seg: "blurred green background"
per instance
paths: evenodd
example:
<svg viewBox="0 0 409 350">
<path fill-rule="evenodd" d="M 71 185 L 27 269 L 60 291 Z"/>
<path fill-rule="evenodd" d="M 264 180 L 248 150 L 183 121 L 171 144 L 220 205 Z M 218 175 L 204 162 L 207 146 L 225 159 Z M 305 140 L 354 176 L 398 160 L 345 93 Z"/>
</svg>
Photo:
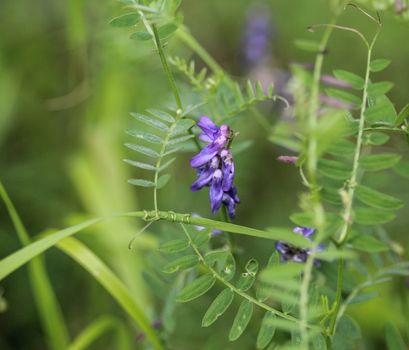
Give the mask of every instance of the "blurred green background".
<svg viewBox="0 0 409 350">
<path fill-rule="evenodd" d="M 123 130 L 134 124 L 128 113 L 151 107 L 165 108 L 172 98 L 157 56 L 150 43 L 139 44 L 129 40 L 127 32 L 108 26 L 109 20 L 120 13 L 120 4 L 114 1 L 76 0 L 47 0 L 27 1 L 0 0 L 0 176 L 32 237 L 50 228 L 62 228 L 88 217 L 152 207 L 150 192 L 133 188 L 125 182 L 135 173 L 121 160 L 129 155 L 123 144 L 128 138 Z M 299 51 L 292 42 L 299 38 L 318 38 L 320 33 L 311 34 L 305 29 L 311 24 L 328 22 L 332 16 L 327 0 L 269 0 L 259 2 L 244 0 L 185 0 L 181 8 L 187 27 L 228 73 L 240 80 L 256 72 L 257 65 L 250 67 L 243 54 L 243 45 L 249 21 L 256 12 L 266 14 L 269 25 L 268 67 L 285 73 L 291 62 L 313 62 L 313 56 Z M 266 132 L 250 116 L 241 120 L 236 127 L 242 141 L 255 136 L 256 142 L 236 159 L 237 181 L 242 202 L 237 211 L 237 223 L 257 227 L 288 224 L 288 216 L 297 206 L 297 193 L 301 188 L 298 178 L 291 167 L 278 164 L 275 157 L 285 151 L 266 141 Z M 138 238 L 133 251 L 127 249 L 128 242 L 138 230 L 140 223 L 132 220 L 117 220 L 93 228 L 94 235 L 85 234 L 80 236 L 129 286 L 138 302 L 154 320 L 161 305 L 141 275 L 147 269 L 160 231 L 168 234 L 166 225 L 153 226 L 152 231 Z M 138 332 L 104 290 L 80 267 L 55 248 L 45 254 L 47 271 L 62 309 L 70 333 L 73 337 L 98 316 L 109 314 L 125 321 L 132 337 L 131 348 L 143 348 L 137 340 Z M 0 315 L 0 349 L 45 349 L 46 345 L 31 291 L 26 267 L 1 282 L 0 291 L 8 305 Z M 175 329 L 170 338 L 175 349 L 252 349 L 257 329 L 256 323 L 237 343 L 228 344 L 227 336 L 233 313 L 229 313 L 209 329 L 200 328 L 200 320 L 211 299 L 207 295 L 193 303 L 178 306 L 175 312 Z M 379 79 L 394 81 L 395 86 L 390 95 L 399 110 L 409 99 L 408 39 L 409 27 L 392 12 L 383 14 L 384 26 L 374 56 L 393 60 L 391 67 L 379 74 Z M 405 329 L 408 315 L 402 315 L 395 297 L 398 286 L 393 284 L 382 288 L 380 298 L 351 310 L 361 324 L 369 349 L 383 348 L 382 330 L 386 320 L 391 320 Z M 206 193 L 191 194 L 188 187 L 196 174 L 188 167 L 188 154 L 178 159 L 170 186 L 160 196 L 161 208 L 184 212 L 197 212 L 210 217 Z M 329 74 L 335 67 L 363 74 L 366 52 L 349 33 L 336 33 L 332 38 L 324 70 Z M 18 249 L 20 245 L 4 206 L 0 203 L 0 258 Z M 264 263 L 273 248 L 261 240 L 240 238 L 239 243 L 245 250 L 244 256 L 256 256 Z M 408 249 L 406 207 L 389 227 L 392 237 Z M 340 21 L 370 34 L 373 24 L 354 11 L 346 11 Z M 392 181 L 381 186 L 409 202 L 408 183 L 391 174 Z M 175 37 L 167 48 L 172 53 L 189 59 L 192 53 Z M 115 349 L 113 338 L 108 332 L 92 349 Z M 386 146 L 407 153 L 407 145 L 403 139 L 398 138 Z M 278 118 L 267 107 L 268 118 Z M 275 75 L 268 70 L 267 81 Z"/>
</svg>

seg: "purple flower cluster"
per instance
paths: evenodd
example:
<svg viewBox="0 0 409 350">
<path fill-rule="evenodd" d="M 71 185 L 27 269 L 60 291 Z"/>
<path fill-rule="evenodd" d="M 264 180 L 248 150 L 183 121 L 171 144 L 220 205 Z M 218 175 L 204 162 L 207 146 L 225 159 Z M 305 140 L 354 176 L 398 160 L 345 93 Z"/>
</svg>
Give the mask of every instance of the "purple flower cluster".
<svg viewBox="0 0 409 350">
<path fill-rule="evenodd" d="M 197 124 L 203 132 L 199 135 L 199 139 L 208 143 L 199 153 L 190 160 L 190 165 L 197 169 L 197 179 L 191 186 L 191 191 L 197 191 L 206 186 L 210 187 L 209 193 L 211 205 L 211 209 L 213 213 L 218 211 L 222 203 L 227 207 L 228 213 L 230 218 L 234 218 L 235 214 L 235 206 L 241 201 L 237 195 L 237 188 L 233 186 L 234 176 L 234 166 L 233 157 L 229 149 L 232 132 L 228 125 L 221 125 L 219 128 L 208 116 L 202 116 Z"/>
<path fill-rule="evenodd" d="M 311 252 L 310 249 L 299 248 L 289 244 L 284 241 L 278 241 L 276 244 L 276 250 L 280 253 L 282 261 L 305 262 L 308 258 Z M 295 227 L 293 230 L 294 233 L 302 235 L 310 240 L 310 236 L 315 232 L 315 228 L 301 227 Z M 321 251 L 323 248 L 320 244 L 318 247 L 318 251 Z"/>
</svg>

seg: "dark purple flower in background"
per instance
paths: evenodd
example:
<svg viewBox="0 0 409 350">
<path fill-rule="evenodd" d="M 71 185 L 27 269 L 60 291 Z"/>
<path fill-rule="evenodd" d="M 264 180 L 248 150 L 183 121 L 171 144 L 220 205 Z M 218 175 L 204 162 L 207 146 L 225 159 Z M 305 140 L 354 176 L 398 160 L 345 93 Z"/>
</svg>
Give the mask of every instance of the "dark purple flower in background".
<svg viewBox="0 0 409 350">
<path fill-rule="evenodd" d="M 209 193 L 211 205 L 211 209 L 213 213 L 217 212 L 223 203 L 227 208 L 230 219 L 235 217 L 235 207 L 240 201 L 237 195 L 237 189 L 233 186 L 234 176 L 234 166 L 233 157 L 229 149 L 229 145 L 232 132 L 228 125 L 221 125 L 219 128 L 208 116 L 202 116 L 197 124 L 203 132 L 199 135 L 199 139 L 208 143 L 201 151 L 190 160 L 190 164 L 193 168 L 197 168 L 197 179 L 191 186 L 191 191 L 197 191 L 206 186 L 210 188 Z"/>
<path fill-rule="evenodd" d="M 275 246 L 278 252 L 280 253 L 282 261 L 287 262 L 285 261 L 301 262 L 303 263 L 307 261 L 308 258 L 311 253 L 311 249 L 299 248 L 294 246 L 283 241 L 278 241 Z M 292 230 L 295 234 L 299 234 L 311 240 L 310 236 L 315 233 L 315 229 L 307 227 L 296 227 Z M 321 244 L 317 247 L 318 251 L 322 251 L 323 247 Z M 314 263 L 318 264 L 318 260 Z"/>
<path fill-rule="evenodd" d="M 243 38 L 243 54 L 246 64 L 250 66 L 254 66 L 258 64 L 270 54 L 271 32 L 271 22 L 270 17 L 268 14 L 267 8 L 262 7 L 260 8 L 254 8 L 250 11 L 245 28 L 245 32 Z"/>
</svg>

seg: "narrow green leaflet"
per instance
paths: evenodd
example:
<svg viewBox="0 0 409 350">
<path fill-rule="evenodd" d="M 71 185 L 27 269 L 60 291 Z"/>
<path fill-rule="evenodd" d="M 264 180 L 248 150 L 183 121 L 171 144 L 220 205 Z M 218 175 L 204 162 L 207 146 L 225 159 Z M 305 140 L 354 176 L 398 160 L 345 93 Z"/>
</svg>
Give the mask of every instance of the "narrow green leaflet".
<svg viewBox="0 0 409 350">
<path fill-rule="evenodd" d="M 131 160 L 128 159 L 124 159 L 123 161 L 130 165 L 131 165 L 138 168 L 147 170 L 156 171 L 156 167 L 153 165 L 147 163 Z"/>
<path fill-rule="evenodd" d="M 185 133 L 191 128 L 195 125 L 195 121 L 191 119 L 185 118 L 184 118 L 177 121 L 175 126 L 171 134 L 172 137 Z"/>
<path fill-rule="evenodd" d="M 185 142 L 195 137 L 195 135 L 188 134 L 190 135 L 187 135 L 171 139 L 168 141 L 167 145 L 170 146 L 181 143 Z"/>
<path fill-rule="evenodd" d="M 253 86 L 250 80 L 248 80 L 246 86 L 246 90 L 249 100 L 251 100 L 255 99 L 255 94 Z"/>
<path fill-rule="evenodd" d="M 159 189 L 163 188 L 168 182 L 171 177 L 171 175 L 169 174 L 164 174 L 159 177 L 156 184 L 156 188 Z"/>
<path fill-rule="evenodd" d="M 159 251 L 166 253 L 176 253 L 184 250 L 188 248 L 189 246 L 189 242 L 185 239 L 176 239 L 166 242 L 162 243 L 159 247 Z"/>
<path fill-rule="evenodd" d="M 365 112 L 365 119 L 368 123 L 372 124 L 379 123 L 385 123 L 393 125 L 397 118 L 397 114 L 394 106 L 387 96 L 381 95 L 376 97 L 376 101 L 375 104 L 367 108 Z"/>
<path fill-rule="evenodd" d="M 270 312 L 266 312 L 263 318 L 259 331 L 257 338 L 257 349 L 263 349 L 270 343 L 274 336 L 275 332 L 275 327 L 273 323 L 273 322 L 276 318 L 276 315 Z"/>
<path fill-rule="evenodd" d="M 143 41 L 147 41 L 151 39 L 152 37 L 152 36 L 149 32 L 145 32 L 137 31 L 139 32 L 135 32 L 130 35 L 130 39 L 135 40 Z"/>
<path fill-rule="evenodd" d="M 351 167 L 348 165 L 338 161 L 326 159 L 321 159 L 318 164 L 318 171 L 324 176 L 333 179 L 340 180 L 344 180 L 349 178 L 351 173 Z"/>
<path fill-rule="evenodd" d="M 125 146 L 132 150 L 133 150 L 139 153 L 147 156 L 153 158 L 157 158 L 160 156 L 158 152 L 150 148 L 136 144 L 130 143 L 126 143 Z"/>
<path fill-rule="evenodd" d="M 368 86 L 368 92 L 369 96 L 373 98 L 379 96 L 379 95 L 383 95 L 387 93 L 393 88 L 394 84 L 394 83 L 387 81 L 381 81 L 383 82 L 370 83 Z"/>
<path fill-rule="evenodd" d="M 359 185 L 356 190 L 356 195 L 359 200 L 363 203 L 375 208 L 384 209 L 390 209 L 390 210 L 402 208 L 404 204 L 402 200 L 380 192 L 365 186 Z"/>
<path fill-rule="evenodd" d="M 338 99 L 351 104 L 355 106 L 360 106 L 361 102 L 360 98 L 350 93 L 343 90 L 336 89 L 332 88 L 325 90 L 327 94 L 331 97 Z"/>
<path fill-rule="evenodd" d="M 253 258 L 247 262 L 247 263 L 245 267 L 245 272 L 241 274 L 236 284 L 237 288 L 242 291 L 246 291 L 251 288 L 255 281 L 256 273 L 257 275 L 259 265 L 257 261 Z"/>
<path fill-rule="evenodd" d="M 291 215 L 290 216 L 290 220 L 297 225 L 307 227 L 313 227 L 314 225 L 312 214 L 303 212 L 299 212 Z"/>
<path fill-rule="evenodd" d="M 175 157 L 173 158 L 172 158 L 165 163 L 159 167 L 158 171 L 159 173 L 161 172 L 170 166 L 176 159 Z"/>
<path fill-rule="evenodd" d="M 343 70 L 336 70 L 335 69 L 334 74 L 337 79 L 342 80 L 346 82 L 352 86 L 354 88 L 359 90 L 363 89 L 363 88 L 365 84 L 365 80 L 361 77 L 351 72 L 350 72 Z"/>
<path fill-rule="evenodd" d="M 357 322 L 348 315 L 343 315 L 339 322 L 335 333 L 333 337 L 332 350 L 347 350 L 356 349 L 356 341 L 362 336 L 360 328 Z"/>
<path fill-rule="evenodd" d="M 355 304 L 363 303 L 367 301 L 371 300 L 379 296 L 379 292 L 368 292 L 366 293 L 361 293 L 352 298 L 348 304 L 350 305 Z"/>
<path fill-rule="evenodd" d="M 143 179 L 130 179 L 129 178 L 128 183 L 136 186 L 145 187 L 155 187 L 155 183 L 151 181 Z"/>
<path fill-rule="evenodd" d="M 391 221 L 395 219 L 396 215 L 392 212 L 369 208 L 360 207 L 355 209 L 355 222 L 359 224 L 366 225 L 377 225 L 384 224 Z"/>
<path fill-rule="evenodd" d="M 178 26 L 174 23 L 169 23 L 162 26 L 158 29 L 158 34 L 160 38 L 166 38 L 178 29 Z"/>
<path fill-rule="evenodd" d="M 115 27 L 127 27 L 135 25 L 139 22 L 140 17 L 138 13 L 128 13 L 114 18 L 110 21 L 110 25 L 114 26 Z"/>
<path fill-rule="evenodd" d="M 398 164 L 393 167 L 394 171 L 401 176 L 407 179 L 409 179 L 409 162 L 407 161 L 401 160 Z"/>
<path fill-rule="evenodd" d="M 153 134 L 137 130 L 127 130 L 126 133 L 138 139 L 140 139 L 148 142 L 154 144 L 162 144 L 163 142 L 162 138 L 159 137 Z"/>
<path fill-rule="evenodd" d="M 383 242 L 374 237 L 367 234 L 358 234 L 358 235 L 349 241 L 348 242 L 351 246 L 351 247 L 361 251 L 372 253 L 375 252 L 380 252 L 389 250 L 389 247 Z"/>
<path fill-rule="evenodd" d="M 320 50 L 320 43 L 316 41 L 311 40 L 297 39 L 294 43 L 297 48 L 304 51 L 318 53 Z"/>
<path fill-rule="evenodd" d="M 229 281 L 234 277 L 236 269 L 236 265 L 235 260 L 233 256 L 230 251 L 224 250 L 217 250 L 208 252 L 205 256 L 205 262 L 210 266 L 214 268 L 225 280 Z"/>
<path fill-rule="evenodd" d="M 252 316 L 253 310 L 253 303 L 248 300 L 243 300 L 241 303 L 238 311 L 233 322 L 229 335 L 229 341 L 233 341 L 239 338 L 246 328 Z"/>
<path fill-rule="evenodd" d="M 175 122 L 175 118 L 173 116 L 168 113 L 155 109 L 148 109 L 147 112 L 156 117 L 166 122 L 171 123 Z"/>
<path fill-rule="evenodd" d="M 232 302 L 234 297 L 234 293 L 230 288 L 226 288 L 216 297 L 206 312 L 202 320 L 202 326 L 207 327 L 214 323 L 221 315 L 225 312 Z"/>
<path fill-rule="evenodd" d="M 332 155 L 345 157 L 349 157 L 354 153 L 355 149 L 355 144 L 351 141 L 345 139 L 341 139 L 334 142 L 328 147 L 327 152 L 328 153 Z"/>
<path fill-rule="evenodd" d="M 401 158 L 401 156 L 397 154 L 391 153 L 381 153 L 383 154 L 370 155 L 362 156 L 359 163 L 362 168 L 367 171 L 377 171 L 393 167 L 398 163 Z"/>
<path fill-rule="evenodd" d="M 409 104 L 406 104 L 399 113 L 395 121 L 395 126 L 400 126 L 409 116 Z"/>
<path fill-rule="evenodd" d="M 177 296 L 177 302 L 187 302 L 191 300 L 195 299 L 206 293 L 210 289 L 211 289 L 214 284 L 216 279 L 213 275 L 209 273 L 202 276 L 198 278 L 189 284 L 180 291 Z"/>
<path fill-rule="evenodd" d="M 197 255 L 188 255 L 177 258 L 176 260 L 172 261 L 165 266 L 163 270 L 166 273 L 172 273 L 176 272 L 180 270 L 183 270 L 191 268 L 197 265 L 199 262 Z"/>
<path fill-rule="evenodd" d="M 391 62 L 390 60 L 386 59 L 376 59 L 370 62 L 370 70 L 373 72 L 378 72 L 383 70 L 387 67 L 388 67 Z"/>
<path fill-rule="evenodd" d="M 407 346 L 405 345 L 401 336 L 397 328 L 391 323 L 387 323 L 385 327 L 385 335 L 387 347 L 388 350 L 407 350 Z"/>
<path fill-rule="evenodd" d="M 137 113 L 131 113 L 129 114 L 137 120 L 142 122 L 147 125 L 157 129 L 164 132 L 169 132 L 169 129 L 167 125 L 151 117 Z"/>
<path fill-rule="evenodd" d="M 371 132 L 363 135 L 363 143 L 366 145 L 377 145 L 377 146 L 385 144 L 390 138 L 390 136 L 384 133 L 380 132 Z"/>
</svg>

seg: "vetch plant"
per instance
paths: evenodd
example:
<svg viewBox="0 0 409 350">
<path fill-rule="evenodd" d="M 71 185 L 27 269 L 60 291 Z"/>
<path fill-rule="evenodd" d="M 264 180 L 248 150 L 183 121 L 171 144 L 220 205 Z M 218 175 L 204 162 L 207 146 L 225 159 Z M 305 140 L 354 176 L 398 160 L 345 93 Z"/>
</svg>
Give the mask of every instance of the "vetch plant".
<svg viewBox="0 0 409 350">
<path fill-rule="evenodd" d="M 356 349 L 363 343 L 360 326 L 348 312 L 349 305 L 366 302 L 376 297 L 369 289 L 409 274 L 409 262 L 404 260 L 399 243 L 393 241 L 383 225 L 394 220 L 404 201 L 382 191 L 382 181 L 389 181 L 390 170 L 408 178 L 409 162 L 390 144 L 387 152 L 383 146 L 390 140 L 408 141 L 408 104 L 398 112 L 387 95 L 394 84 L 378 80 L 378 74 L 392 63 L 386 59 L 374 57 L 374 48 L 383 25 L 377 12 L 341 1 L 334 1 L 334 17 L 330 23 L 311 25 L 309 39 L 297 40 L 296 46 L 316 57 L 311 71 L 306 65 L 293 64 L 287 88 L 291 97 L 290 102 L 274 93 L 274 86 L 264 87 L 258 82 L 239 83 L 223 70 L 187 29 L 179 12 L 180 0 L 125 1 L 124 13 L 110 21 L 114 27 L 131 28 L 130 39 L 138 44 L 149 41 L 163 69 L 173 100 L 170 104 L 132 113 L 135 128 L 127 131 L 130 141 L 125 144 L 133 153 L 133 158 L 125 160 L 140 177 L 128 180 L 130 184 L 150 190 L 151 206 L 144 204 L 142 210 L 93 219 L 68 228 L 43 235 L 33 242 L 25 238 L 24 228 L 4 188 L 0 187 L 2 197 L 25 246 L 0 261 L 0 279 L 4 278 L 54 245 L 86 268 L 119 304 L 139 328 L 138 343 L 149 349 L 175 348 L 171 336 L 177 326 L 175 313 L 179 303 L 189 302 L 207 294 L 212 300 L 203 312 L 202 327 L 211 327 L 224 313 L 233 312 L 234 316 L 229 330 L 219 330 L 231 341 L 238 341 L 251 322 L 255 349 Z M 256 228 L 240 225 L 240 216 L 236 214 L 236 205 L 240 203 L 234 175 L 250 170 L 234 163 L 233 154 L 253 151 L 238 135 L 243 120 L 247 123 L 259 123 L 271 143 L 285 149 L 284 155 L 278 157 L 277 167 L 289 166 L 299 174 L 304 190 L 299 196 L 299 208 L 290 216 L 287 227 L 275 226 L 274 221 L 268 228 Z M 146 273 L 157 284 L 151 288 L 165 291 L 153 316 L 134 300 L 124 284 L 88 247 L 71 236 L 91 225 L 119 217 L 134 217 L 148 222 L 140 234 L 149 228 L 154 232 L 158 221 L 165 221 L 172 233 L 152 254 L 153 268 Z M 193 193 L 208 187 L 212 219 L 199 216 L 189 207 L 182 213 L 161 209 L 161 195 L 175 171 L 171 168 L 179 154 L 185 171 L 197 172 L 190 189 Z M 362 75 L 340 69 L 324 75 L 324 61 L 330 58 L 328 45 L 335 31 L 351 33 L 351 43 L 364 46 L 367 54 Z M 236 234 L 245 235 L 255 240 L 264 239 L 271 251 L 270 259 L 262 264 L 257 256 L 245 260 L 234 238 Z M 340 15 L 355 10 L 374 27 L 372 36 L 364 35 L 359 29 L 338 24 Z M 168 43 L 174 40 L 184 44 L 207 66 L 197 73 L 195 62 L 178 57 L 170 57 Z M 405 349 L 399 331 L 393 324 L 385 329 L 385 344 L 391 349 Z M 256 106 L 266 102 L 286 103 L 286 116 L 264 115 Z M 220 208 L 224 214 L 224 220 L 216 220 Z M 401 3 L 396 2 L 397 13 L 404 11 Z M 369 181 L 375 175 L 380 181 Z M 252 255 L 251 246 L 245 252 Z"/>
</svg>

